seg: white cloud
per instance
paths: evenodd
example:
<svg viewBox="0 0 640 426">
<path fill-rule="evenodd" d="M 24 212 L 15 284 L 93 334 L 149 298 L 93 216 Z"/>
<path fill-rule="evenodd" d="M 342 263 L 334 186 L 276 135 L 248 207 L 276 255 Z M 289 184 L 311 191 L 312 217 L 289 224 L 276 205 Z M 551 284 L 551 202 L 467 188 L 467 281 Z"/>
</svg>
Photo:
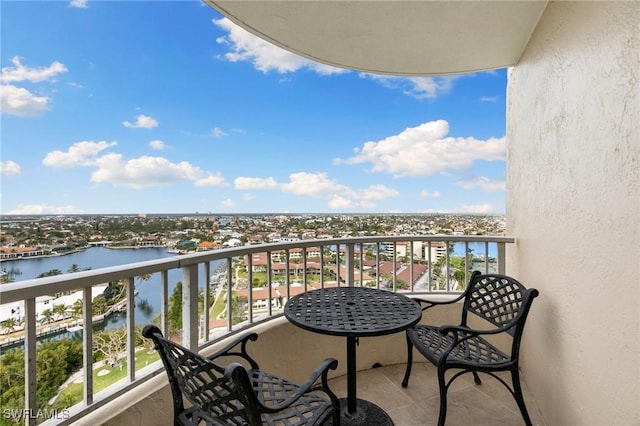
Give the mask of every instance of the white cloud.
<svg viewBox="0 0 640 426">
<path fill-rule="evenodd" d="M 328 200 L 328 207 L 335 210 L 355 208 L 371 209 L 377 205 L 373 202 L 400 195 L 398 191 L 381 184 L 375 184 L 363 189 L 353 189 L 340 183 L 334 179 L 329 178 L 325 172 L 297 172 L 289 175 L 289 181 L 281 184 L 271 177 L 267 178 L 239 177 L 234 180 L 235 190 L 270 190 L 279 189 L 284 193 L 300 196 L 319 198 Z M 244 200 L 251 200 L 256 198 L 252 195 Z"/>
<path fill-rule="evenodd" d="M 72 205 L 62 206 L 38 205 L 22 205 L 17 208 L 10 211 L 5 214 L 26 215 L 56 214 L 81 214 L 83 211 Z"/>
<path fill-rule="evenodd" d="M 420 193 L 420 197 L 425 198 L 439 198 L 441 197 L 441 193 L 438 191 L 433 191 L 431 192 L 426 190 L 422 190 Z"/>
<path fill-rule="evenodd" d="M 334 194 L 340 194 L 349 190 L 347 187 L 338 183 L 334 180 L 329 179 L 326 173 L 322 172 L 316 173 L 299 172 L 290 174 L 289 178 L 289 182 L 281 185 L 283 192 L 290 193 L 297 195 L 302 195 L 319 197 L 324 198 L 330 197 Z"/>
<path fill-rule="evenodd" d="M 110 153 L 96 159 L 97 170 L 92 173 L 91 181 L 97 183 L 110 183 L 115 186 L 122 186 L 137 189 L 141 189 L 149 187 L 158 187 L 174 185 L 182 181 L 191 181 L 197 186 L 223 186 L 225 182 L 222 176 L 205 171 L 185 161 L 178 163 L 173 163 L 165 158 L 145 156 L 127 160 L 119 153 Z"/>
<path fill-rule="evenodd" d="M 370 185 L 369 187 L 358 192 L 360 198 L 364 200 L 380 200 L 384 199 L 398 196 L 400 194 L 397 190 L 389 188 L 381 184 Z"/>
<path fill-rule="evenodd" d="M 290 52 L 261 39 L 238 26 L 226 18 L 213 20 L 213 23 L 228 32 L 228 36 L 218 37 L 217 42 L 228 47 L 231 52 L 224 54 L 224 59 L 233 62 L 250 61 L 256 69 L 265 73 L 273 70 L 281 74 L 294 72 L 304 68 L 312 70 L 320 74 L 326 75 L 347 72 L 346 70 L 333 67 L 315 62 Z"/>
<path fill-rule="evenodd" d="M 22 116 L 32 116 L 40 114 L 48 109 L 49 97 L 37 96 L 23 88 L 16 87 L 12 85 L 0 85 L 0 111 L 13 115 Z"/>
<path fill-rule="evenodd" d="M 353 200 L 340 196 L 335 196 L 331 198 L 328 204 L 328 207 L 334 210 L 346 210 L 354 208 L 354 204 Z"/>
<path fill-rule="evenodd" d="M 204 172 L 204 175 L 201 177 L 194 176 L 194 178 L 187 180 L 193 180 L 195 185 L 199 187 L 212 186 L 226 186 L 226 181 L 219 172 L 214 174 L 210 172 Z M 199 175 L 203 173 L 199 167 L 192 166 L 184 162 L 179 163 L 185 167 L 190 167 L 194 169 L 194 174 Z"/>
<path fill-rule="evenodd" d="M 217 127 L 215 127 L 210 133 L 212 137 L 216 138 L 220 138 L 228 135 L 227 134 L 221 129 Z"/>
<path fill-rule="evenodd" d="M 65 73 L 68 71 L 65 65 L 57 61 L 53 62 L 50 66 L 46 67 L 29 68 L 22 65 L 18 56 L 14 56 L 11 61 L 14 65 L 14 67 L 3 67 L 0 76 L 0 80 L 4 83 L 23 81 L 37 82 L 54 80 L 55 76 L 61 73 Z"/>
<path fill-rule="evenodd" d="M 158 127 L 158 122 L 154 118 L 141 114 L 137 116 L 135 124 L 128 121 L 123 121 L 122 123 L 125 127 L 130 128 L 146 128 L 148 129 Z"/>
<path fill-rule="evenodd" d="M 110 183 L 115 186 L 122 186 L 137 189 L 152 187 L 168 186 L 184 181 L 192 182 L 196 186 L 200 187 L 211 186 L 226 186 L 225 179 L 218 173 L 212 173 L 204 170 L 185 161 L 174 163 L 165 158 L 146 156 L 130 159 L 125 159 L 120 153 L 108 153 L 98 156 L 102 151 L 118 144 L 114 142 L 102 142 L 85 141 L 73 144 L 66 152 L 56 150 L 47 154 L 43 160 L 44 165 L 59 168 L 67 167 L 89 166 L 98 168 L 91 174 L 91 181 L 97 183 Z"/>
<path fill-rule="evenodd" d="M 250 193 L 244 193 L 242 199 L 245 201 L 251 201 L 255 199 L 256 197 L 256 196 Z"/>
<path fill-rule="evenodd" d="M 58 150 L 50 152 L 46 155 L 42 162 L 46 166 L 57 168 L 66 168 L 80 166 L 87 166 L 94 165 L 97 159 L 97 155 L 102 151 L 106 149 L 117 145 L 117 142 L 110 142 L 102 141 L 98 142 L 90 141 L 84 141 L 75 143 L 65 152 Z"/>
<path fill-rule="evenodd" d="M 498 98 L 497 96 L 488 97 L 490 96 L 483 96 L 480 98 L 481 102 L 495 102 L 499 99 Z"/>
<path fill-rule="evenodd" d="M 375 207 L 374 201 L 381 200 L 399 195 L 399 192 L 380 184 L 372 185 L 367 188 L 359 190 L 355 190 L 334 180 L 329 178 L 326 173 L 322 172 L 315 173 L 301 172 L 293 173 L 289 176 L 289 182 L 281 185 L 283 192 L 296 195 L 309 196 L 319 198 L 324 198 L 329 200 L 328 206 L 333 210 L 352 208 L 364 208 L 369 209 Z"/>
<path fill-rule="evenodd" d="M 226 199 L 222 201 L 222 206 L 228 208 L 233 207 L 237 204 L 231 199 Z"/>
<path fill-rule="evenodd" d="M 482 204 L 478 204 L 462 205 L 458 212 L 462 213 L 479 214 L 483 214 L 498 213 L 498 209 L 495 208 L 492 204 L 488 203 L 484 203 Z"/>
<path fill-rule="evenodd" d="M 21 174 L 21 168 L 19 164 L 13 161 L 9 160 L 7 161 L 0 161 L 0 173 L 1 175 L 10 176 L 17 176 Z"/>
<path fill-rule="evenodd" d="M 335 158 L 334 164 L 353 164 L 371 163 L 371 172 L 379 172 L 390 173 L 396 177 L 415 176 L 427 176 L 452 170 L 457 170 L 471 167 L 476 160 L 497 161 L 505 161 L 506 147 L 505 138 L 491 138 L 484 141 L 473 138 L 461 138 L 445 137 L 449 132 L 449 124 L 444 120 L 438 120 L 424 123 L 416 127 L 406 129 L 397 135 L 390 136 L 378 142 L 369 141 L 363 144 L 362 148 L 356 148 L 354 157 L 346 159 Z"/>
<path fill-rule="evenodd" d="M 426 77 L 409 77 L 389 76 L 361 73 L 360 76 L 366 78 L 376 81 L 383 86 L 395 90 L 400 90 L 408 96 L 418 99 L 433 99 L 443 94 L 450 92 L 454 81 L 460 78 L 460 76 Z"/>
<path fill-rule="evenodd" d="M 506 191 L 506 182 L 503 180 L 499 180 L 495 181 L 483 176 L 481 176 L 472 180 L 460 181 L 456 182 L 456 185 L 469 190 L 478 188 L 486 192 L 491 192 Z"/>
<path fill-rule="evenodd" d="M 264 189 L 277 189 L 279 185 L 275 179 L 271 177 L 267 178 L 238 177 L 234 181 L 235 189 L 241 190 Z"/>
<path fill-rule="evenodd" d="M 149 142 L 149 145 L 152 149 L 157 150 L 162 150 L 166 149 L 166 144 L 161 140 L 153 140 Z"/>
<path fill-rule="evenodd" d="M 86 0 L 71 0 L 69 3 L 69 7 L 80 8 L 88 8 L 88 1 Z"/>
</svg>

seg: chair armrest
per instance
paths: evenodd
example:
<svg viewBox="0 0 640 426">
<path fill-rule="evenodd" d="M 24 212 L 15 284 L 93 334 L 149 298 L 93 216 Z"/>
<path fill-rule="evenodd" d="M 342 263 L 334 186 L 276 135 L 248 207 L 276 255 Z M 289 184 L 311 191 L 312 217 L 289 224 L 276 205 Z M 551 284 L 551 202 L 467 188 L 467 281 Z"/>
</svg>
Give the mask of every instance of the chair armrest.
<svg viewBox="0 0 640 426">
<path fill-rule="evenodd" d="M 422 311 L 424 311 L 435 306 L 440 305 L 447 305 L 456 303 L 465 298 L 467 292 L 464 292 L 457 297 L 453 299 L 447 301 L 443 301 L 431 300 L 423 298 L 411 298 L 420 304 Z M 426 304 L 427 306 L 422 307 Z"/>
<path fill-rule="evenodd" d="M 447 334 L 452 333 L 457 335 L 457 331 L 469 336 L 487 335 L 503 333 L 511 327 L 511 325 L 507 325 L 503 327 L 492 329 L 473 329 L 469 327 L 457 325 L 445 325 L 438 327 L 439 333 L 443 335 Z"/>
<path fill-rule="evenodd" d="M 278 412 L 294 403 L 305 394 L 311 391 L 320 390 L 325 391 L 335 405 L 339 404 L 337 396 L 334 394 L 328 386 L 328 374 L 329 370 L 335 370 L 338 365 L 338 360 L 331 358 L 325 358 L 312 373 L 308 379 L 304 383 L 300 385 L 298 389 L 278 405 L 268 406 L 262 406 L 266 412 Z M 322 384 L 314 385 L 320 377 L 322 380 Z"/>
<path fill-rule="evenodd" d="M 253 369 L 259 369 L 258 363 L 247 353 L 246 348 L 247 343 L 249 340 L 256 341 L 258 337 L 257 333 L 252 332 L 239 336 L 223 348 L 208 356 L 206 358 L 212 361 L 219 357 L 228 356 L 237 356 L 247 361 Z M 239 350 L 232 351 L 239 345 L 241 345 Z"/>
<path fill-rule="evenodd" d="M 456 303 L 468 296 L 473 287 L 473 284 L 477 278 L 481 276 L 480 271 L 475 271 L 473 272 L 466 290 L 457 297 L 451 300 L 447 301 L 438 301 L 421 298 L 414 298 L 421 306 L 423 311 L 438 305 L 447 305 L 451 304 Z M 423 303 L 427 305 L 426 307 L 422 307 Z"/>
</svg>

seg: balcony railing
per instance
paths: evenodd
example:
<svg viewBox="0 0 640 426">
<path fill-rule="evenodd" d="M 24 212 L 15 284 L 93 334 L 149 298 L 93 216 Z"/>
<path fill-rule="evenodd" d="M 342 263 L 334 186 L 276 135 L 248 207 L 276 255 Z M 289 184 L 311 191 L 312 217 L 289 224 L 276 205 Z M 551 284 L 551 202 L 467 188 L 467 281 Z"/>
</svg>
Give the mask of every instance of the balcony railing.
<svg viewBox="0 0 640 426">
<path fill-rule="evenodd" d="M 83 399 L 60 415 L 56 412 L 45 424 L 69 424 L 160 373 L 160 363 L 150 366 L 136 365 L 136 341 L 135 278 L 154 276 L 159 286 L 160 302 L 159 327 L 169 334 L 170 271 L 181 270 L 182 294 L 182 326 L 180 339 L 183 345 L 195 350 L 200 350 L 231 334 L 281 315 L 284 302 L 295 293 L 328 286 L 367 286 L 411 294 L 435 293 L 450 294 L 462 291 L 472 270 L 505 272 L 506 245 L 514 242 L 514 238 L 501 236 L 402 235 L 394 236 L 340 238 L 254 245 L 181 255 L 167 258 L 6 284 L 0 287 L 2 305 L 23 301 L 24 372 L 25 402 L 21 417 L 27 425 L 40 423 L 44 407 L 38 407 L 36 402 L 37 374 L 36 352 L 38 318 L 35 299 L 41 296 L 82 290 L 82 324 L 93 324 L 92 287 L 115 282 L 124 283 L 125 298 L 121 305 L 126 307 L 126 356 L 126 378 L 97 393 L 93 381 L 94 357 L 94 335 L 92 326 L 85 326 L 82 333 L 83 359 L 82 375 Z M 453 256 L 454 244 L 464 248 L 463 256 Z M 222 314 L 215 315 L 214 305 L 223 306 Z M 469 250 L 470 245 L 483 247 L 485 250 Z"/>
</svg>

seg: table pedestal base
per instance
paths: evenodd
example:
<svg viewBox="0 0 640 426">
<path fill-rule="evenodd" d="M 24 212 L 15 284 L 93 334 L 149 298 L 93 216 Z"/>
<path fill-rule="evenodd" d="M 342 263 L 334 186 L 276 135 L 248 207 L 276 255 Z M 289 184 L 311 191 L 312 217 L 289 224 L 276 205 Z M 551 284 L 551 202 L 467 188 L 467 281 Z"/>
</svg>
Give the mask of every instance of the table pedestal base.
<svg viewBox="0 0 640 426">
<path fill-rule="evenodd" d="M 340 398 L 341 426 L 379 426 L 393 426 L 394 424 L 388 414 L 380 407 L 368 401 L 360 399 L 357 399 L 357 412 L 352 414 L 348 413 L 347 408 L 347 398 Z"/>
</svg>

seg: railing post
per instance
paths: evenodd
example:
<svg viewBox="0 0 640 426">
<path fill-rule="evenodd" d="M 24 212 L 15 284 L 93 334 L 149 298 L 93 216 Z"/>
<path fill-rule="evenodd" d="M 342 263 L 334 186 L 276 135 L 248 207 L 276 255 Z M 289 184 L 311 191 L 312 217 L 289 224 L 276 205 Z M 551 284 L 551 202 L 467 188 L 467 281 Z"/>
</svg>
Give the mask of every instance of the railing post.
<svg viewBox="0 0 640 426">
<path fill-rule="evenodd" d="M 289 249 L 285 249 L 285 263 L 286 261 L 285 274 L 284 280 L 286 291 L 286 299 L 287 301 L 290 297 L 290 253 Z M 281 300 L 281 296 L 280 294 L 278 298 L 280 302 Z M 279 306 L 280 310 L 281 309 L 285 306 Z"/>
<path fill-rule="evenodd" d="M 126 296 L 127 300 L 126 325 L 127 332 L 126 336 L 127 342 L 127 372 L 130 383 L 135 380 L 135 277 L 130 277 L 126 279 Z"/>
<path fill-rule="evenodd" d="M 304 292 L 308 291 L 307 290 L 307 252 L 305 247 L 304 246 L 302 251 L 303 263 L 303 284 Z"/>
<path fill-rule="evenodd" d="M 267 283 L 266 281 L 267 287 L 267 307 L 268 305 L 267 313 L 269 317 L 272 315 L 272 265 L 271 252 L 267 252 Z"/>
<path fill-rule="evenodd" d="M 209 309 L 210 287 L 210 279 L 211 275 L 210 266 L 210 262 L 204 262 L 204 285 L 203 320 L 202 331 L 205 342 L 209 337 Z"/>
<path fill-rule="evenodd" d="M 160 273 L 161 279 L 161 312 L 160 327 L 164 335 L 169 335 L 169 328 L 168 315 L 169 309 L 168 278 L 168 271 L 165 270 Z"/>
<path fill-rule="evenodd" d="M 84 401 L 87 406 L 93 404 L 93 339 L 92 294 L 92 287 L 83 288 L 83 310 L 82 314 L 83 318 L 83 358 L 84 362 L 83 371 L 84 376 L 83 385 L 83 393 Z"/>
<path fill-rule="evenodd" d="M 320 253 L 320 280 L 320 287 L 324 289 L 324 245 L 320 245 L 320 249 L 319 247 Z"/>
<path fill-rule="evenodd" d="M 413 240 L 409 240 L 410 252 L 409 259 L 410 257 L 409 266 L 410 270 L 409 272 L 410 280 L 409 287 L 409 291 L 414 291 L 414 279 L 415 281 L 414 274 L 414 242 Z"/>
<path fill-rule="evenodd" d="M 380 289 L 380 261 L 381 263 L 380 254 L 380 242 L 376 242 L 376 289 Z"/>
<path fill-rule="evenodd" d="M 182 315 L 183 337 L 183 345 L 192 350 L 197 351 L 198 347 L 198 271 L 197 264 L 193 264 L 182 268 L 183 274 L 182 297 Z"/>
<path fill-rule="evenodd" d="M 227 313 L 227 330 L 231 332 L 233 325 L 233 265 L 232 258 L 226 258 L 227 264 L 227 301 L 226 305 Z"/>
<path fill-rule="evenodd" d="M 36 416 L 31 414 L 37 412 L 36 385 L 36 315 L 35 298 L 29 298 L 24 301 L 25 317 L 25 323 L 24 328 L 25 336 L 24 345 L 25 349 L 24 380 L 25 386 L 24 419 L 25 425 L 36 425 Z"/>
<path fill-rule="evenodd" d="M 248 319 L 250 323 L 253 323 L 253 263 L 253 257 L 250 253 L 247 257 L 247 272 L 248 282 L 247 286 L 248 310 Z"/>
<path fill-rule="evenodd" d="M 392 267 L 393 271 L 392 272 L 392 291 L 396 292 L 397 272 L 397 244 L 395 241 L 391 243 L 393 246 Z"/>
<path fill-rule="evenodd" d="M 506 269 L 505 265 L 506 259 L 506 248 L 505 243 L 501 242 L 498 242 L 497 245 L 498 254 L 497 252 L 498 259 L 497 260 L 498 273 L 503 274 L 505 274 Z M 488 254 L 487 252 L 487 256 L 488 258 Z"/>
<path fill-rule="evenodd" d="M 347 243 L 346 246 L 345 260 L 346 280 L 347 286 L 352 287 L 354 286 L 354 265 L 355 267 L 354 258 L 354 243 Z M 339 271 L 340 264 L 338 264 L 337 266 Z"/>
</svg>

